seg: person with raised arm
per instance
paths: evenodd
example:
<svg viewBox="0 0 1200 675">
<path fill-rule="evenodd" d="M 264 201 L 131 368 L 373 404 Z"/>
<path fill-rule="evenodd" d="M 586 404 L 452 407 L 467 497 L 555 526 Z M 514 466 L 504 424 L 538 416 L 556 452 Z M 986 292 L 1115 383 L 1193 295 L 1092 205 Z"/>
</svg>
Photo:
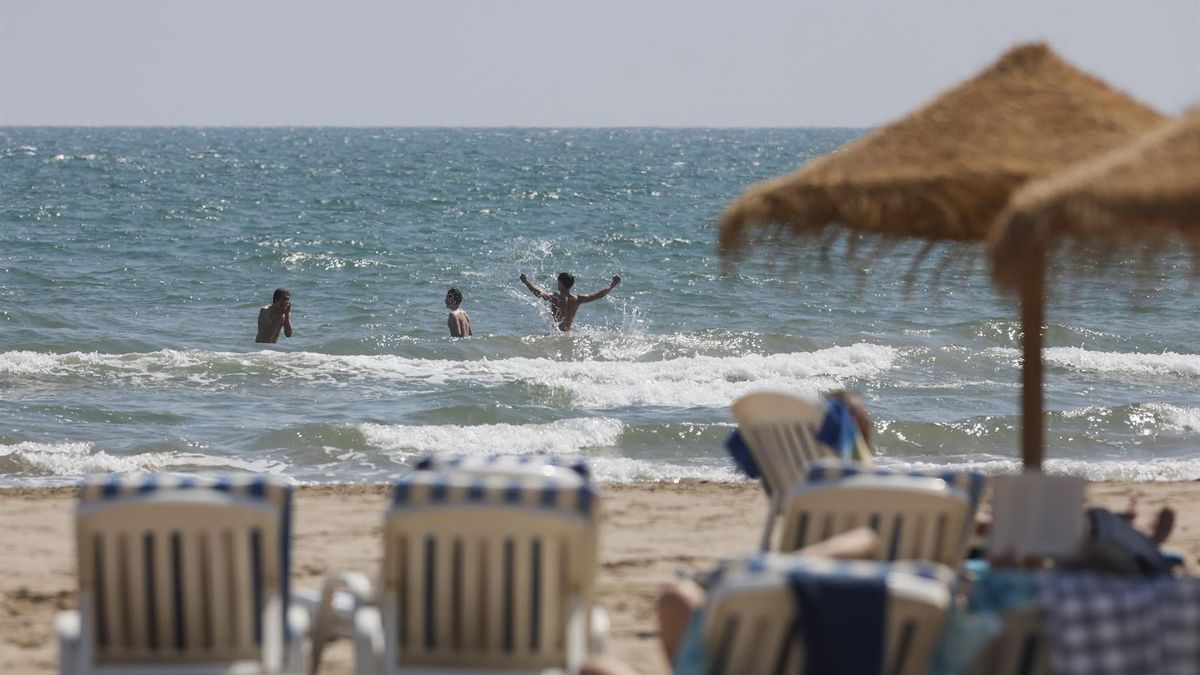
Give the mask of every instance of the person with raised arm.
<svg viewBox="0 0 1200 675">
<path fill-rule="evenodd" d="M 609 286 L 589 294 L 574 294 L 570 291 L 575 282 L 574 276 L 566 272 L 561 272 L 557 278 L 557 292 L 551 293 L 545 291 L 532 284 L 524 273 L 520 273 L 519 280 L 536 296 L 547 301 L 550 305 L 552 316 L 558 327 L 562 332 L 570 332 L 576 314 L 580 305 L 600 299 L 609 294 L 621 281 L 620 276 L 614 275 Z"/>
</svg>

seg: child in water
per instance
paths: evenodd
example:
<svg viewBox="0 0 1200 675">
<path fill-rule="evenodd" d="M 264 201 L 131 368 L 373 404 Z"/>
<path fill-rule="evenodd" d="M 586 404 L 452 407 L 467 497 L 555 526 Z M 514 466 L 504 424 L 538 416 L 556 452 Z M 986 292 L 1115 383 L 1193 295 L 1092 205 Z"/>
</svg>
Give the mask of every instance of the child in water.
<svg viewBox="0 0 1200 675">
<path fill-rule="evenodd" d="M 448 318 L 448 328 L 452 337 L 462 337 L 473 336 L 469 315 L 460 307 L 463 297 L 461 291 L 456 288 L 450 288 L 446 295 L 445 304 L 450 310 Z"/>
</svg>

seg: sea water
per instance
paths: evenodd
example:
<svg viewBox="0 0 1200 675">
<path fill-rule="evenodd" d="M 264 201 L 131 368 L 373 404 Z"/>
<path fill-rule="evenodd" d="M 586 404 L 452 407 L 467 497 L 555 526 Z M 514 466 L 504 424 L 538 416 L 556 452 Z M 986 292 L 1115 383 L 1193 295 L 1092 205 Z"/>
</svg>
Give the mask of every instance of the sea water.
<svg viewBox="0 0 1200 675">
<path fill-rule="evenodd" d="M 584 457 L 609 481 L 738 480 L 722 446 L 732 427 L 729 404 L 749 391 L 782 390 L 808 397 L 837 386 L 862 391 L 877 425 L 877 449 L 886 465 L 963 465 L 1000 473 L 1018 469 L 1020 328 L 1015 303 L 993 291 L 979 248 L 954 247 L 921 263 L 911 287 L 906 281 L 917 245 L 821 254 L 817 245 L 768 251 L 725 267 L 715 253 L 716 222 L 723 207 L 749 184 L 784 173 L 859 136 L 854 129 L 674 130 L 650 129 L 146 129 L 0 128 L 0 485 L 59 484 L 96 471 L 250 470 L 285 474 L 299 481 L 383 481 L 403 472 L 424 454 L 549 454 Z M 1188 263 L 1168 252 L 1159 277 L 1117 285 L 1136 262 L 1076 282 L 1047 307 L 1046 389 L 1048 470 L 1102 479 L 1200 479 L 1200 352 L 1194 327 L 1198 305 Z M 598 291 L 617 273 L 624 280 L 607 298 L 581 307 L 572 335 L 557 333 L 546 306 L 518 282 L 520 272 L 547 290 L 560 270 L 574 273 L 578 292 Z M 295 334 L 274 345 L 254 344 L 256 314 L 280 285 L 292 291 Z M 450 287 L 461 288 L 476 337 L 449 339 L 443 298 Z"/>
</svg>

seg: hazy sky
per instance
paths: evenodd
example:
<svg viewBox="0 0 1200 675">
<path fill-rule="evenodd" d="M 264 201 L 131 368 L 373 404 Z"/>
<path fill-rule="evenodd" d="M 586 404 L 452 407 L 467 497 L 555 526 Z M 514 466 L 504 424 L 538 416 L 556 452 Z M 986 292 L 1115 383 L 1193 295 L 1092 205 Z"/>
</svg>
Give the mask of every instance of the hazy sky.
<svg viewBox="0 0 1200 675">
<path fill-rule="evenodd" d="M 0 124 L 94 125 L 795 126 L 869 126 L 888 121 L 986 65 L 1014 42 L 1044 38 L 1070 61 L 1170 114 L 1200 101 L 1200 0 L 727 0 L 468 0 L 394 1 L 117 0 L 0 0 Z"/>
</svg>

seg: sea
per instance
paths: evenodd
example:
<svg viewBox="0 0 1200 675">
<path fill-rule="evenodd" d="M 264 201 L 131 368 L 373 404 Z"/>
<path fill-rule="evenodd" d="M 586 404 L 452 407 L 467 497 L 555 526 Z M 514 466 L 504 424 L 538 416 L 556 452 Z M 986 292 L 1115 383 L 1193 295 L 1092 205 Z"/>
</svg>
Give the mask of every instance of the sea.
<svg viewBox="0 0 1200 675">
<path fill-rule="evenodd" d="M 994 290 L 980 246 L 951 246 L 915 264 L 918 244 L 767 247 L 743 259 L 723 262 L 716 253 L 716 223 L 723 208 L 747 186 L 791 170 L 858 137 L 863 129 L 56 128 L 0 127 L 0 486 L 62 485 L 94 472 L 254 471 L 285 475 L 298 482 L 383 482 L 403 473 L 425 454 L 527 454 L 587 458 L 600 480 L 614 482 L 740 481 L 723 446 L 733 427 L 729 404 L 746 393 L 773 389 L 810 397 L 830 388 L 856 388 L 871 409 L 881 464 L 904 468 L 950 466 L 1002 473 L 1019 471 L 1020 326 L 1016 302 Z M 1148 278 L 1134 259 L 1085 269 L 1051 296 L 1046 313 L 1047 471 L 1099 480 L 1200 480 L 1200 357 L 1195 272 L 1183 253 L 1165 250 Z M 521 272 L 548 290 L 561 270 L 574 273 L 580 293 L 604 288 L 614 274 L 624 279 L 609 296 L 581 308 L 572 334 L 558 334 L 546 306 L 518 282 Z M 269 346 L 254 343 L 257 313 L 278 286 L 292 292 L 294 335 Z M 450 339 L 444 297 L 450 287 L 461 288 L 476 336 Z"/>
</svg>

